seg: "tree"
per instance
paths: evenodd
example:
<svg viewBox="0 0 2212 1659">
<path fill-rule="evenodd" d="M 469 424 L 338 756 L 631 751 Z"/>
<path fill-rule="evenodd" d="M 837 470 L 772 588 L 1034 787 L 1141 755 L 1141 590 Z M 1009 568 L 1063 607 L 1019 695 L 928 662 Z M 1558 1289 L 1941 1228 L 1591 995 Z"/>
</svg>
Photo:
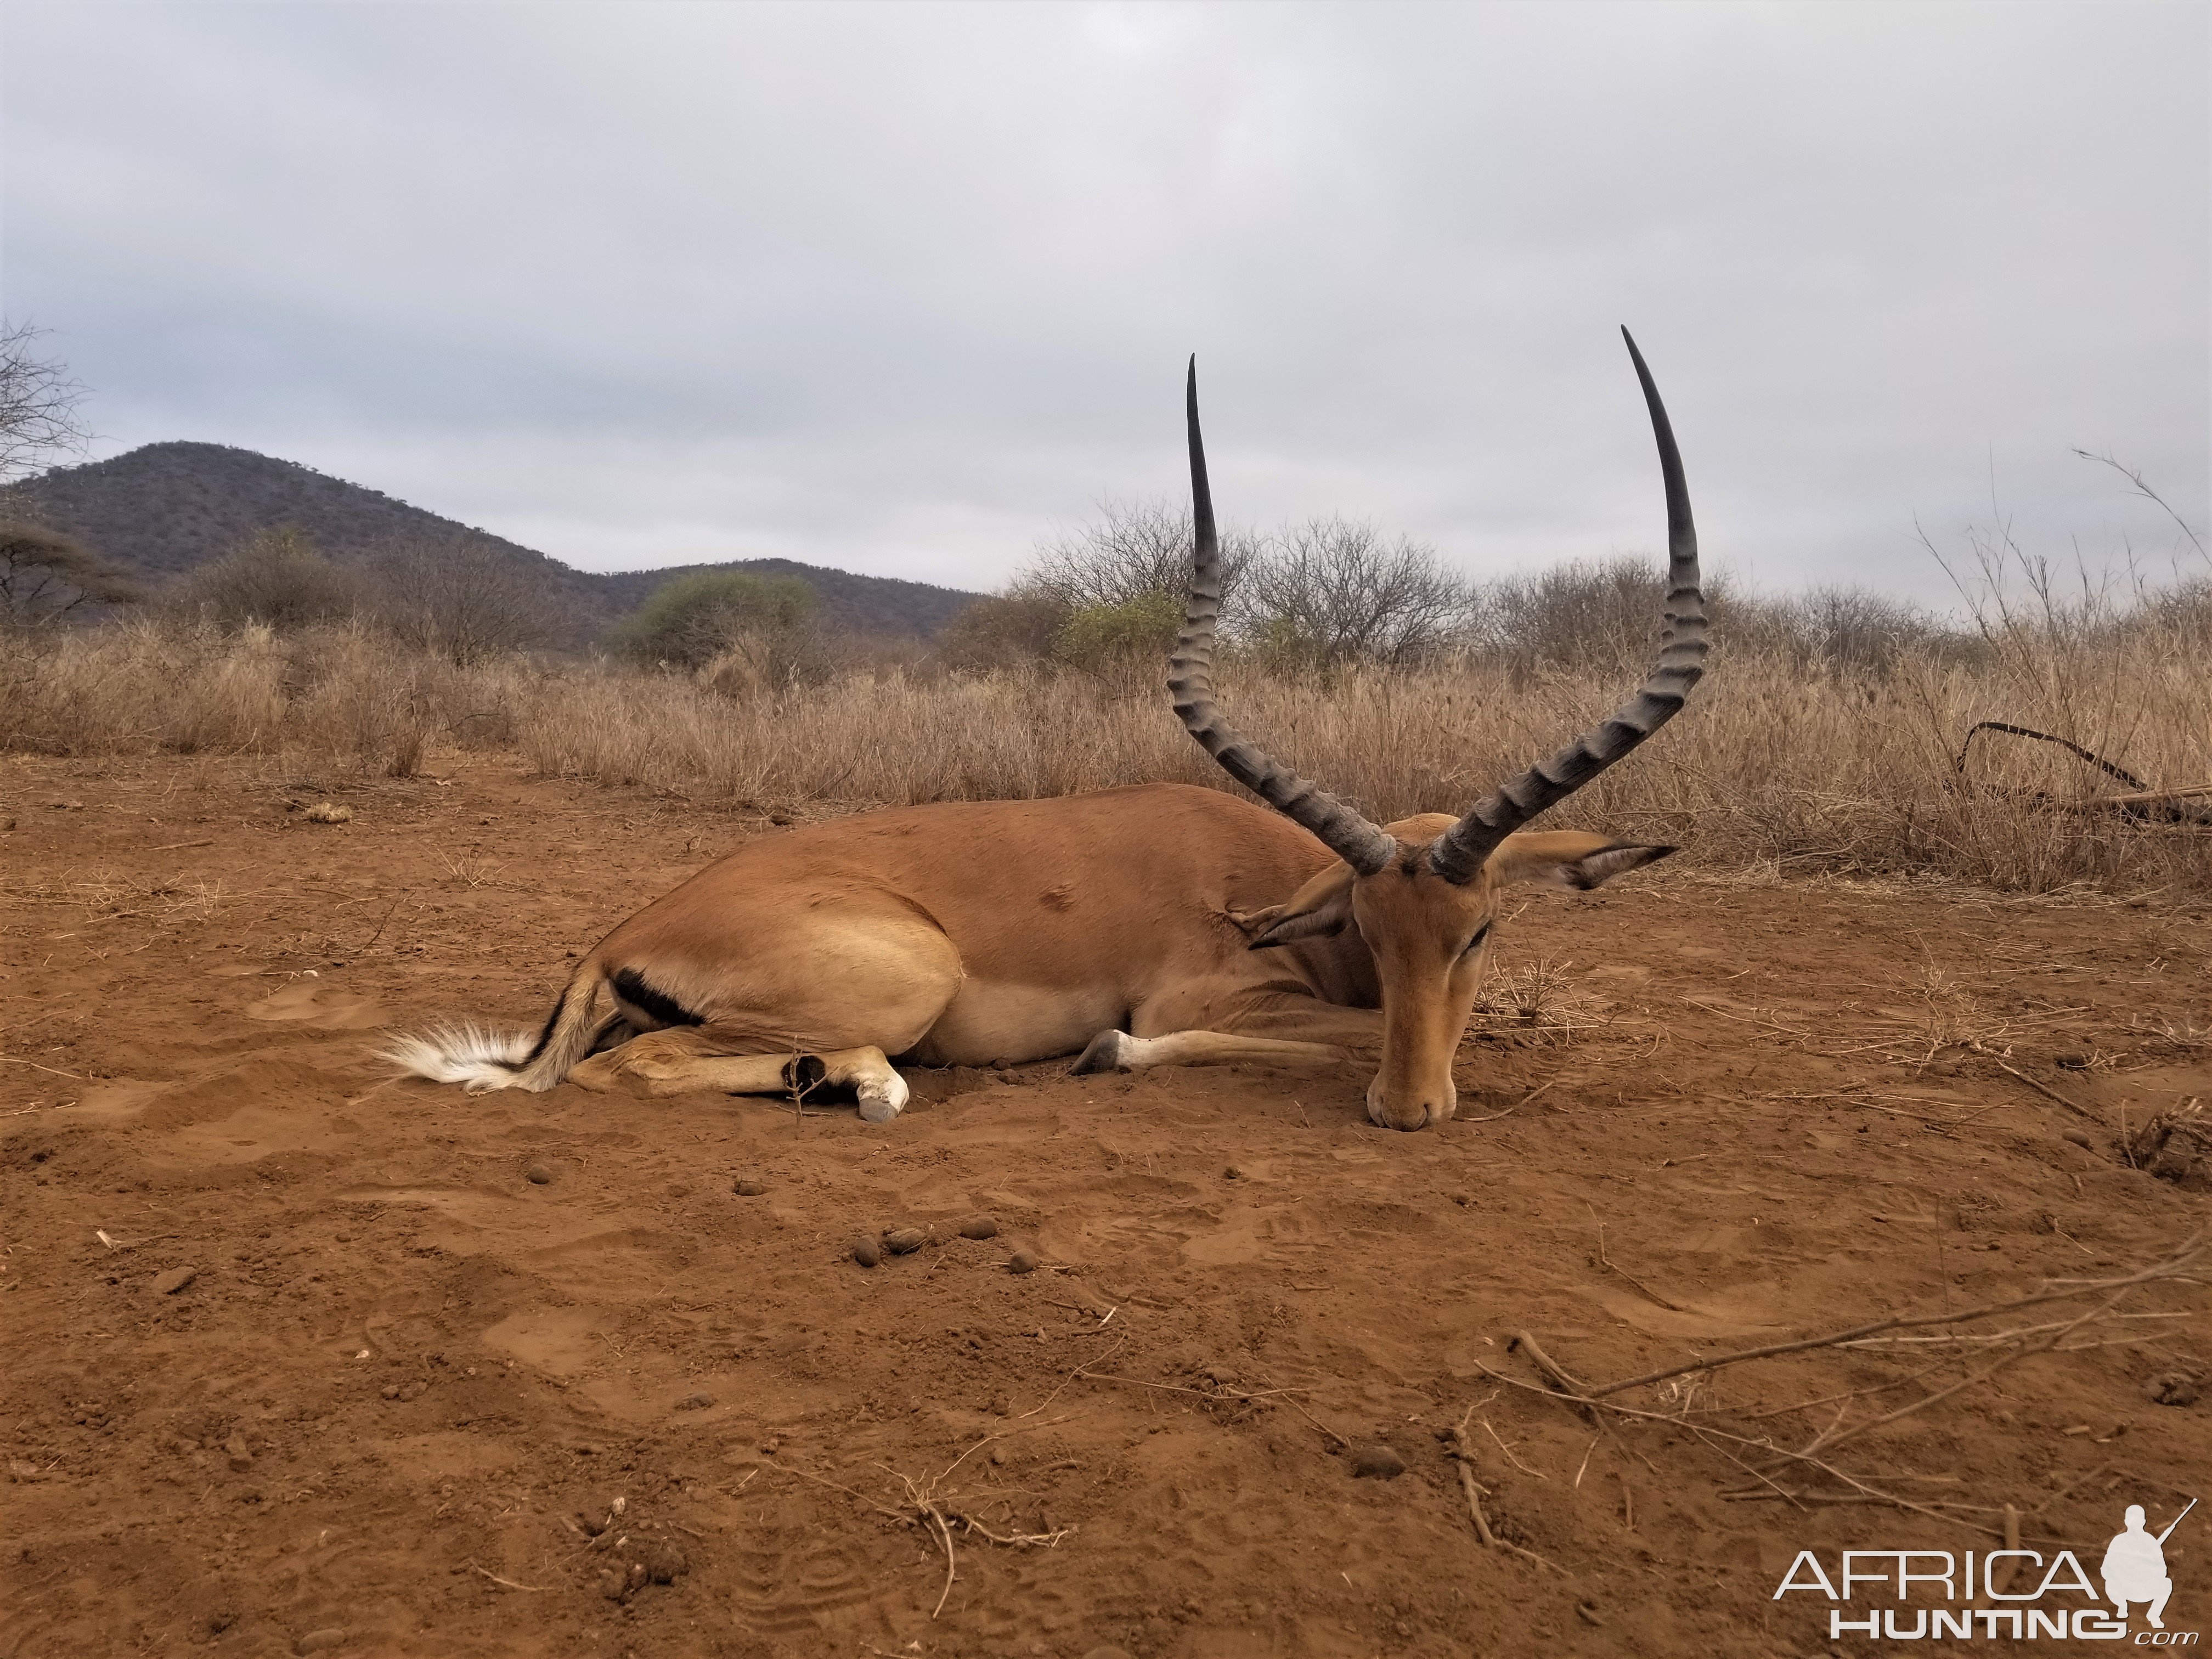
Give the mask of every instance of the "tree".
<svg viewBox="0 0 2212 1659">
<path fill-rule="evenodd" d="M 1121 602 L 1087 605 L 1069 616 L 1054 639 L 1055 653 L 1062 661 L 1097 672 L 1121 667 L 1141 667 L 1149 672 L 1163 663 L 1175 643 L 1185 614 L 1181 598 L 1151 590 Z"/>
<path fill-rule="evenodd" d="M 296 526 L 283 525 L 262 529 L 241 547 L 193 572 L 178 588 L 178 599 L 227 627 L 257 622 L 283 632 L 343 617 L 358 608 L 359 585 L 318 551 L 307 534 Z"/>
<path fill-rule="evenodd" d="M 89 435 L 76 414 L 85 388 L 69 378 L 61 363 L 36 356 L 35 343 L 45 332 L 29 325 L 0 322 L 0 484 L 41 470 L 55 455 L 81 453 Z"/>
<path fill-rule="evenodd" d="M 55 623 L 82 607 L 135 603 L 144 596 L 139 585 L 120 567 L 59 532 L 20 519 L 0 520 L 0 623 L 16 628 Z"/>
<path fill-rule="evenodd" d="M 708 571 L 673 577 L 661 585 L 615 630 L 615 642 L 625 653 L 641 660 L 697 669 L 734 650 L 773 679 L 785 678 L 775 671 L 796 665 L 815 601 L 813 588 L 802 579 Z"/>
<path fill-rule="evenodd" d="M 1444 567 L 1431 548 L 1402 537 L 1389 542 L 1370 524 L 1327 516 L 1285 530 L 1248 568 L 1233 615 L 1242 632 L 1279 665 L 1334 665 L 1355 659 L 1406 665 L 1450 643 L 1462 633 L 1474 611 L 1469 584 Z"/>
<path fill-rule="evenodd" d="M 939 631 L 934 646 L 941 660 L 951 668 L 972 671 L 986 671 L 1029 665 L 1051 659 L 1073 611 L 1063 600 L 1036 589 L 1017 586 L 1003 594 L 980 598 L 959 611 Z"/>
<path fill-rule="evenodd" d="M 418 537 L 392 544 L 370 560 L 373 609 L 379 620 L 401 641 L 465 667 L 497 654 L 544 643 L 560 631 L 561 617 L 532 572 L 489 539 L 464 532 Z"/>
</svg>

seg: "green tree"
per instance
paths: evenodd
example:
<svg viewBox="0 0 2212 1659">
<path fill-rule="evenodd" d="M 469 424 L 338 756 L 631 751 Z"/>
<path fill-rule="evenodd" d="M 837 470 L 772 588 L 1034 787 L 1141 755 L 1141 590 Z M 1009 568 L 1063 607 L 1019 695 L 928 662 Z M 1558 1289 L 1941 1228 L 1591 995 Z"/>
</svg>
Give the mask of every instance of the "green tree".
<svg viewBox="0 0 2212 1659">
<path fill-rule="evenodd" d="M 626 654 L 642 661 L 697 669 L 734 650 L 750 656 L 781 657 L 803 636 L 816 605 L 813 588 L 802 579 L 710 571 L 679 575 L 662 583 L 616 630 L 613 642 Z"/>
<path fill-rule="evenodd" d="M 1091 605 L 1075 611 L 1060 628 L 1056 643 L 1058 655 L 1071 665 L 1095 672 L 1139 665 L 1148 667 L 1163 663 L 1176 640 L 1183 619 L 1183 606 L 1178 597 L 1151 589 L 1119 602 Z"/>
</svg>

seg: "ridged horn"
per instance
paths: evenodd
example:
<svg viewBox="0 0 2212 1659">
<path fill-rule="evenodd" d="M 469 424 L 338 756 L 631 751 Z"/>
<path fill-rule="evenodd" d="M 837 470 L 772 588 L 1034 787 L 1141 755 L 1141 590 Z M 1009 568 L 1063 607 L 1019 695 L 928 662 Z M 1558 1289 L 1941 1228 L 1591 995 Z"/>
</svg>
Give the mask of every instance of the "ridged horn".
<svg viewBox="0 0 2212 1659">
<path fill-rule="evenodd" d="M 1361 875 L 1371 875 L 1387 866 L 1397 849 L 1393 838 L 1355 810 L 1282 767 L 1225 724 L 1214 701 L 1211 671 L 1222 596 L 1218 547 L 1200 434 L 1193 356 L 1187 389 L 1187 414 L 1194 521 L 1193 573 L 1184 623 L 1170 660 L 1168 683 L 1176 712 L 1193 737 L 1232 777 L 1316 836 Z"/>
<path fill-rule="evenodd" d="M 1659 651 L 1651 672 L 1636 696 L 1592 731 L 1491 793 L 1431 845 L 1429 866 L 1441 878 L 1461 885 L 1471 881 L 1500 842 L 1529 819 L 1567 797 L 1633 750 L 1679 711 L 1701 676 L 1708 644 L 1695 533 L 1681 464 L 1669 422 L 1653 379 L 1626 328 L 1622 331 L 1647 403 L 1659 453 L 1667 503 L 1669 541 L 1669 580 Z"/>
</svg>

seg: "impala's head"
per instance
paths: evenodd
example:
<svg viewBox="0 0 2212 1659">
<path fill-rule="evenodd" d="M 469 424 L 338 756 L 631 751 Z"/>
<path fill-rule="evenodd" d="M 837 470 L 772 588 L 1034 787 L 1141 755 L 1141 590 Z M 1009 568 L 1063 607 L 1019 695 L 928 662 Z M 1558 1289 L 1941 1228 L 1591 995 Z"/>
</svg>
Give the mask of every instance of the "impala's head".
<svg viewBox="0 0 2212 1659">
<path fill-rule="evenodd" d="M 1480 987 L 1490 933 L 1506 889 L 1528 880 L 1584 890 L 1675 850 L 1577 831 L 1519 832 L 1521 826 L 1627 754 L 1680 708 L 1700 675 L 1707 643 L 1694 532 L 1679 456 L 1660 397 L 1632 339 L 1627 341 L 1659 447 L 1669 525 L 1670 579 L 1656 662 L 1639 691 L 1601 724 L 1480 801 L 1462 817 L 1427 814 L 1382 827 L 1278 764 L 1224 724 L 1212 698 L 1211 672 L 1220 597 L 1218 545 L 1200 434 L 1194 364 L 1188 397 L 1195 530 L 1193 583 L 1168 684 L 1185 726 L 1232 776 L 1322 840 L 1342 860 L 1315 878 L 1284 906 L 1254 919 L 1255 950 L 1357 929 L 1374 957 L 1382 989 L 1385 1038 L 1382 1064 L 1368 1091 L 1369 1116 L 1379 1125 L 1410 1130 L 1452 1116 L 1455 1105 L 1452 1062 Z"/>
</svg>

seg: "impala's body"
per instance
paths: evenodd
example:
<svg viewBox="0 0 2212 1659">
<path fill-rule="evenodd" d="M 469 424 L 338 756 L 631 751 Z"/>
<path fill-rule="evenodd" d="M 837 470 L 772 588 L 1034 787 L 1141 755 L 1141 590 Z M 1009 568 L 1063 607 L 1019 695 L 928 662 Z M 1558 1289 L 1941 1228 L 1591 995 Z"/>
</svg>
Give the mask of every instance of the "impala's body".
<svg viewBox="0 0 2212 1659">
<path fill-rule="evenodd" d="M 1031 1060 L 1080 1052 L 1078 1072 L 1245 1060 L 1338 1064 L 1357 1051 L 1380 1051 L 1366 1103 L 1374 1121 L 1411 1130 L 1453 1115 L 1452 1063 L 1476 996 L 1500 893 L 1522 879 L 1584 889 L 1673 851 L 1579 832 L 1516 833 L 1518 825 L 1613 763 L 1672 714 L 1698 676 L 1705 641 L 1687 501 L 1662 409 L 1638 358 L 1666 474 L 1675 574 L 1659 664 L 1638 696 L 1603 725 L 1455 819 L 1437 813 L 1381 827 L 1279 767 L 1220 721 L 1209 678 L 1218 585 L 1212 514 L 1191 392 L 1190 427 L 1197 533 L 1188 617 L 1170 682 L 1178 713 L 1198 741 L 1268 806 L 1192 786 L 1148 785 L 1056 799 L 939 805 L 861 814 L 752 842 L 623 923 L 581 961 L 535 1042 L 462 1028 L 403 1041 L 390 1052 L 410 1071 L 475 1089 L 635 1083 L 653 1091 L 776 1092 L 823 1080 L 852 1087 L 869 1121 L 894 1118 L 908 1097 L 893 1060 L 930 1066 Z"/>
</svg>

